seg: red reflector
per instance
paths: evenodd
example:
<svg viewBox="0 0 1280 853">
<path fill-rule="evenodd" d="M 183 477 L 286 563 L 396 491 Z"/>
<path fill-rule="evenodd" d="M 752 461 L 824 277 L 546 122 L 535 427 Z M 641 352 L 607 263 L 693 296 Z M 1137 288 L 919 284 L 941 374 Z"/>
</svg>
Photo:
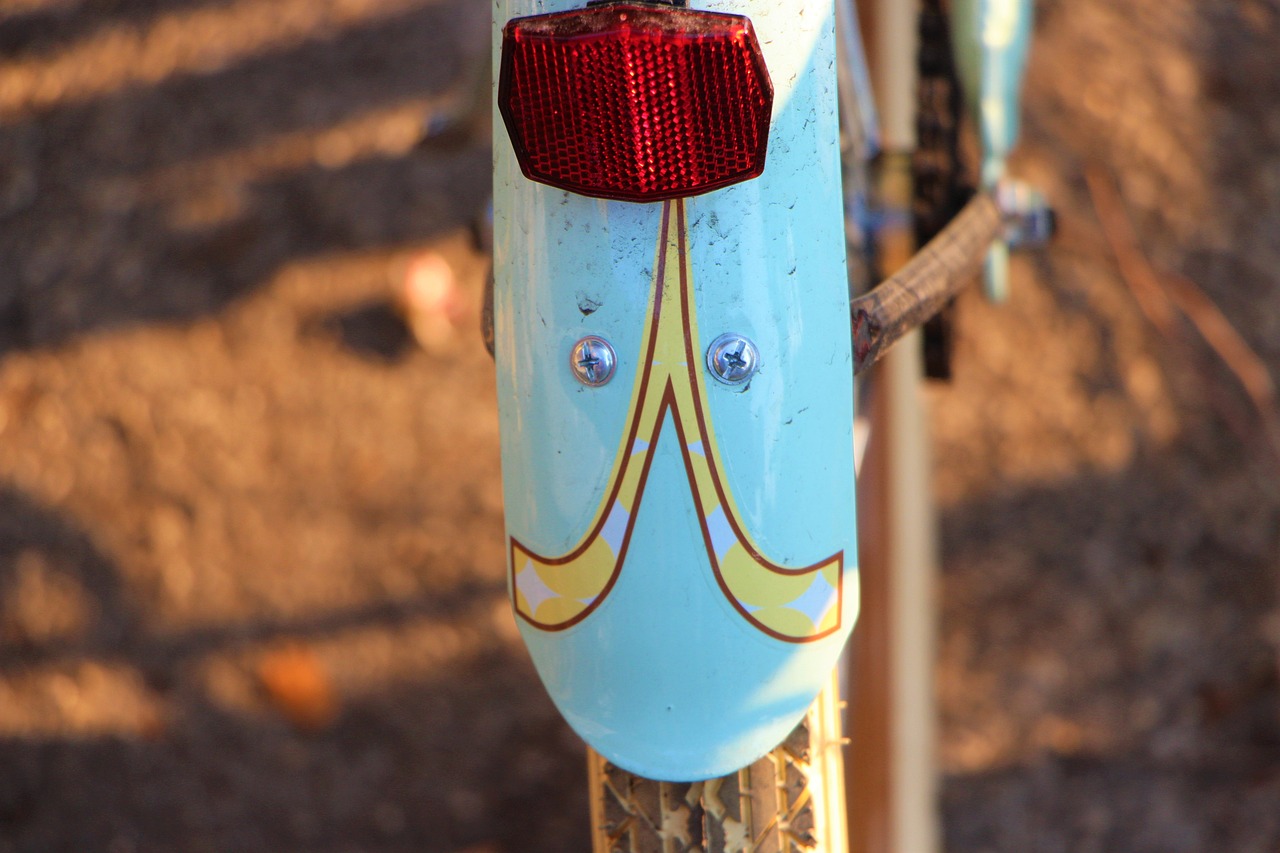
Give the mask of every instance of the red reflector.
<svg viewBox="0 0 1280 853">
<path fill-rule="evenodd" d="M 498 103 L 523 172 L 530 179 L 585 195 L 633 201 L 655 201 L 698 194 L 756 177 L 764 170 L 773 89 L 751 24 L 747 17 L 655 5 L 612 4 L 568 12 L 514 19 L 505 26 Z"/>
</svg>

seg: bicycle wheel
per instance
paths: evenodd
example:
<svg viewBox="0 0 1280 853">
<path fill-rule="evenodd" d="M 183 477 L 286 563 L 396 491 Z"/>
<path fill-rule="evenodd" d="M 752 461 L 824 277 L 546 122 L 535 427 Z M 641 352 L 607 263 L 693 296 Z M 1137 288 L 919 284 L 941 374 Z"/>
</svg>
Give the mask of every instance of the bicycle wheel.
<svg viewBox="0 0 1280 853">
<path fill-rule="evenodd" d="M 593 853 L 844 853 L 848 850 L 844 808 L 842 708 L 834 675 L 804 719 L 781 745 L 748 767 L 726 776 L 697 783 L 671 783 L 645 779 L 617 768 L 595 753 L 589 751 L 588 764 L 592 802 Z"/>
</svg>

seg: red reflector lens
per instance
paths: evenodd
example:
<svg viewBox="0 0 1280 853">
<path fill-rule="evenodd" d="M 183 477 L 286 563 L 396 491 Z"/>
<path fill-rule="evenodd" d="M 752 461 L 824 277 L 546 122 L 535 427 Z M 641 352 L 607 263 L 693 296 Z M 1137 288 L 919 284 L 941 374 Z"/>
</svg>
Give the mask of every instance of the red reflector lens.
<svg viewBox="0 0 1280 853">
<path fill-rule="evenodd" d="M 522 170 L 530 179 L 585 195 L 633 201 L 654 201 L 699 194 L 758 176 L 764 169 L 773 89 L 749 19 L 741 16 L 653 5 L 612 4 L 575 11 L 515 19 L 505 25 L 498 102 Z"/>
</svg>

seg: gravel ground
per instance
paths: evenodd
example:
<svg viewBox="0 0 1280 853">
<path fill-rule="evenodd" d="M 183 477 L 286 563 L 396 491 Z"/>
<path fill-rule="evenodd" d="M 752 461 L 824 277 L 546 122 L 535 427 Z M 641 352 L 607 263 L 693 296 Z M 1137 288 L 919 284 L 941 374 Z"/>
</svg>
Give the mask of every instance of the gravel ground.
<svg viewBox="0 0 1280 853">
<path fill-rule="evenodd" d="M 492 370 L 473 333 L 482 265 L 467 230 L 488 189 L 488 143 L 464 135 L 447 148 L 418 147 L 422 119 L 448 103 L 485 31 L 484 5 L 452 0 L 9 0 L 0 7 L 0 851 L 417 851 L 515 853 L 586 850 L 583 754 L 539 688 L 506 609 Z M 1061 208 L 1062 236 L 1050 252 L 1016 261 L 1016 292 L 1005 307 L 961 300 L 955 382 L 929 388 L 943 560 L 939 686 L 946 847 L 953 851 L 1280 851 L 1280 468 L 1236 379 L 1183 323 L 1167 338 L 1146 320 L 1117 266 L 1083 176 L 1092 169 L 1114 182 L 1153 264 L 1198 282 L 1274 374 L 1280 361 L 1280 78 L 1274 71 L 1280 7 L 1272 0 L 1044 0 L 1031 76 L 1025 146 L 1015 170 L 1048 189 Z M 426 250 L 445 256 L 457 270 L 456 323 L 417 346 L 393 304 L 397 286 Z"/>
</svg>

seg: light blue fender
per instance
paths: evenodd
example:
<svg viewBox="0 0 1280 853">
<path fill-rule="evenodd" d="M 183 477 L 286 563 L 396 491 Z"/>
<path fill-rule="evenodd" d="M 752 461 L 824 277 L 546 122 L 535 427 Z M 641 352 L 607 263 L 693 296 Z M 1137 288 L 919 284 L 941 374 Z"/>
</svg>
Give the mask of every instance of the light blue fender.
<svg viewBox="0 0 1280 853">
<path fill-rule="evenodd" d="M 573 728 L 610 762 L 645 777 L 676 781 L 706 779 L 738 770 L 773 748 L 796 726 L 828 676 L 855 621 L 858 599 L 852 446 L 852 358 L 841 199 L 832 3 L 828 0 L 707 0 L 694 6 L 751 17 L 775 88 L 767 164 L 762 177 L 693 198 L 649 204 L 596 200 L 534 183 L 523 177 L 500 120 L 495 120 L 495 338 L 511 598 L 521 633 L 548 693 Z M 759 369 L 747 385 L 724 385 L 708 370 L 706 352 L 713 339 L 729 331 L 749 338 L 759 350 Z M 617 351 L 617 373 L 602 387 L 587 387 L 571 371 L 570 352 L 586 336 L 599 336 Z M 495 0 L 495 54 L 503 25 L 513 17 L 579 8 L 568 0 Z"/>
<path fill-rule="evenodd" d="M 982 149 L 981 182 L 983 189 L 990 190 L 1005 176 L 1007 158 L 1017 141 L 1019 132 L 1021 92 L 1031 37 L 1034 5 L 1032 0 L 952 0 L 951 13 L 953 40 L 959 76 L 965 99 L 978 130 Z M 984 278 L 985 293 L 994 301 L 1004 301 L 1008 292 L 1008 246 L 1003 242 L 996 242 L 988 255 Z"/>
</svg>

